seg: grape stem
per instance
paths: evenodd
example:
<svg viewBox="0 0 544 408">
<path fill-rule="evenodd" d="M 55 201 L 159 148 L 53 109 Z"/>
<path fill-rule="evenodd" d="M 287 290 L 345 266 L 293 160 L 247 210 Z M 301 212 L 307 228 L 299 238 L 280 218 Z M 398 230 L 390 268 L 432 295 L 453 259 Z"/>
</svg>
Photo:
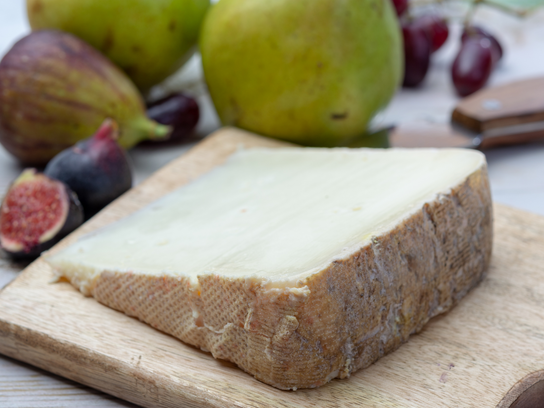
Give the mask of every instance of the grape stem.
<svg viewBox="0 0 544 408">
<path fill-rule="evenodd" d="M 532 12 L 536 11 L 536 6 L 532 9 L 526 10 L 519 10 L 488 0 L 476 0 L 476 2 L 488 5 L 489 6 L 496 8 L 509 14 L 516 15 L 514 16 L 521 17 L 525 17 Z"/>
<path fill-rule="evenodd" d="M 475 6 L 478 4 L 484 4 L 491 7 L 495 8 L 512 15 L 522 18 L 527 16 L 537 10 L 538 6 L 532 8 L 527 10 L 521 10 L 509 7 L 503 4 L 497 3 L 492 0 L 474 0 L 470 2 L 470 9 L 465 20 L 465 23 L 471 20 L 474 13 Z M 468 1 L 456 0 L 414 0 L 413 2 L 415 6 L 422 6 L 432 4 L 440 4 L 442 5 L 446 3 L 462 3 L 466 4 Z"/>
<path fill-rule="evenodd" d="M 471 2 L 469 9 L 465 17 L 463 25 L 466 28 L 470 26 L 478 5 L 479 4 L 484 2 L 484 0 L 475 0 Z"/>
</svg>

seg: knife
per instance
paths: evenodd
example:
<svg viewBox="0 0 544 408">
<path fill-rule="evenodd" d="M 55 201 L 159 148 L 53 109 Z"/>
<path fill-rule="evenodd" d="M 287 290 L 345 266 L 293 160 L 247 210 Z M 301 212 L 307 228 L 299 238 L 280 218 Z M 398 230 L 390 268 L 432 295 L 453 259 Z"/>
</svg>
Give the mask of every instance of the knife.
<svg viewBox="0 0 544 408">
<path fill-rule="evenodd" d="M 351 147 L 362 146 L 365 141 L 373 147 L 459 147 L 485 149 L 501 146 L 526 143 L 544 140 L 544 76 L 515 82 L 500 86 L 483 89 L 461 100 L 452 112 L 450 124 L 407 124 L 371 131 L 362 139 L 350 144 Z"/>
</svg>

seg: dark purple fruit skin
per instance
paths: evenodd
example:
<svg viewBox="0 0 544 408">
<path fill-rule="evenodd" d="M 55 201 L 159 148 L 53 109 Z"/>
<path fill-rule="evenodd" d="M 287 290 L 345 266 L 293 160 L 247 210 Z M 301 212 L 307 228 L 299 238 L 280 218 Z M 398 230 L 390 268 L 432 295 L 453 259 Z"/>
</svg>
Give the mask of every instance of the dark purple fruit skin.
<svg viewBox="0 0 544 408">
<path fill-rule="evenodd" d="M 408 8 L 408 0 L 392 0 L 394 6 L 396 10 L 398 16 L 400 17 L 405 13 Z"/>
<path fill-rule="evenodd" d="M 487 81 L 490 75 L 494 65 L 494 60 L 491 40 L 485 37 L 472 37 L 466 39 L 462 44 L 459 52 L 453 63 L 451 71 L 453 83 L 459 95 L 464 97 L 470 95 L 483 87 Z"/>
<path fill-rule="evenodd" d="M 43 252 L 51 248 L 62 239 L 80 226 L 84 220 L 84 210 L 76 194 L 67 186 L 63 183 L 69 202 L 69 210 L 64 225 L 54 237 L 48 241 L 42 243 L 32 247 L 30 250 L 26 250 L 15 252 L 9 251 L 4 248 L 1 249 L 12 258 L 16 260 L 31 260 L 36 258 Z"/>
<path fill-rule="evenodd" d="M 101 150 L 101 154 L 97 154 L 96 139 L 90 138 L 78 143 L 73 147 L 63 151 L 53 158 L 46 167 L 44 173 L 48 176 L 63 182 L 71 188 L 77 195 L 84 209 L 86 218 L 89 218 L 132 187 L 132 170 L 125 151 L 116 143 L 112 141 L 108 142 Z"/>
<path fill-rule="evenodd" d="M 147 109 L 147 116 L 151 119 L 161 124 L 172 126 L 174 130 L 171 134 L 169 139 L 165 140 L 160 140 L 150 141 L 148 142 L 154 144 L 171 143 L 176 143 L 188 138 L 193 132 L 199 120 L 200 114 L 199 107 L 195 99 L 190 96 L 183 93 L 174 93 L 148 104 Z"/>
<path fill-rule="evenodd" d="M 463 43 L 469 38 L 477 37 L 482 36 L 489 39 L 493 46 L 493 51 L 495 52 L 494 59 L 496 63 L 502 58 L 504 53 L 503 48 L 495 36 L 494 36 L 482 28 L 477 26 L 469 26 L 464 29 L 461 39 L 462 43 Z"/>
<path fill-rule="evenodd" d="M 405 68 L 405 73 L 403 82 L 403 86 L 408 87 L 417 87 L 424 79 L 429 67 L 431 51 L 431 42 L 426 32 L 423 28 L 416 26 L 412 23 L 405 23 L 402 27 L 404 42 Z"/>
<path fill-rule="evenodd" d="M 427 33 L 430 39 L 431 43 L 431 52 L 433 53 L 443 46 L 447 39 L 449 35 L 449 29 L 446 20 L 435 14 L 426 14 L 417 18 L 413 23 L 415 26 L 423 28 Z"/>
</svg>

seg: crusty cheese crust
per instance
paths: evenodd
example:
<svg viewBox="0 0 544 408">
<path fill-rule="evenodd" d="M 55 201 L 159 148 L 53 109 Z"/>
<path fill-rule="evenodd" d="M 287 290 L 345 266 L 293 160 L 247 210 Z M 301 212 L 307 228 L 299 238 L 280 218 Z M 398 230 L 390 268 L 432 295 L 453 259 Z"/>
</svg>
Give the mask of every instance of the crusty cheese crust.
<svg viewBox="0 0 544 408">
<path fill-rule="evenodd" d="M 197 286 L 184 277 L 162 277 L 104 271 L 93 283 L 90 293 L 101 303 L 135 317 L 190 344 L 212 353 L 214 357 L 231 361 L 260 380 L 281 389 L 311 388 L 320 386 L 335 378 L 346 378 L 354 371 L 368 366 L 381 357 L 397 349 L 411 334 L 419 331 L 433 317 L 450 309 L 482 279 L 490 261 L 492 245 L 492 204 L 485 163 L 461 184 L 437 197 L 387 232 L 373 237 L 370 244 L 365 245 L 345 259 L 334 261 L 324 269 L 300 281 L 296 288 L 271 289 L 258 279 L 239 279 L 216 276 L 201 276 Z"/>
</svg>

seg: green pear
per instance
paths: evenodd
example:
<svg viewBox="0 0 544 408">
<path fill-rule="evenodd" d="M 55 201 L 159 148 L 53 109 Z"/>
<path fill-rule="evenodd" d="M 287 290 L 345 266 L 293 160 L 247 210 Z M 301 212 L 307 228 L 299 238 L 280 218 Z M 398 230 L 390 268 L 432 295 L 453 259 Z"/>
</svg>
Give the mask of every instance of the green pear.
<svg viewBox="0 0 544 408">
<path fill-rule="evenodd" d="M 194 52 L 201 23 L 209 6 L 209 0 L 27 0 L 27 11 L 30 24 L 33 30 L 46 29 L 57 29 L 74 34 L 98 49 L 126 72 L 141 90 L 146 90 L 160 82 L 179 68 Z"/>
<path fill-rule="evenodd" d="M 402 40 L 398 21 L 390 0 L 222 0 L 210 10 L 203 24 L 200 40 L 203 67 L 207 84 L 216 109 L 223 124 L 236 126 L 268 136 L 306 145 L 321 146 L 334 146 L 343 144 L 363 134 L 373 116 L 389 102 L 402 79 L 403 67 Z"/>
</svg>

